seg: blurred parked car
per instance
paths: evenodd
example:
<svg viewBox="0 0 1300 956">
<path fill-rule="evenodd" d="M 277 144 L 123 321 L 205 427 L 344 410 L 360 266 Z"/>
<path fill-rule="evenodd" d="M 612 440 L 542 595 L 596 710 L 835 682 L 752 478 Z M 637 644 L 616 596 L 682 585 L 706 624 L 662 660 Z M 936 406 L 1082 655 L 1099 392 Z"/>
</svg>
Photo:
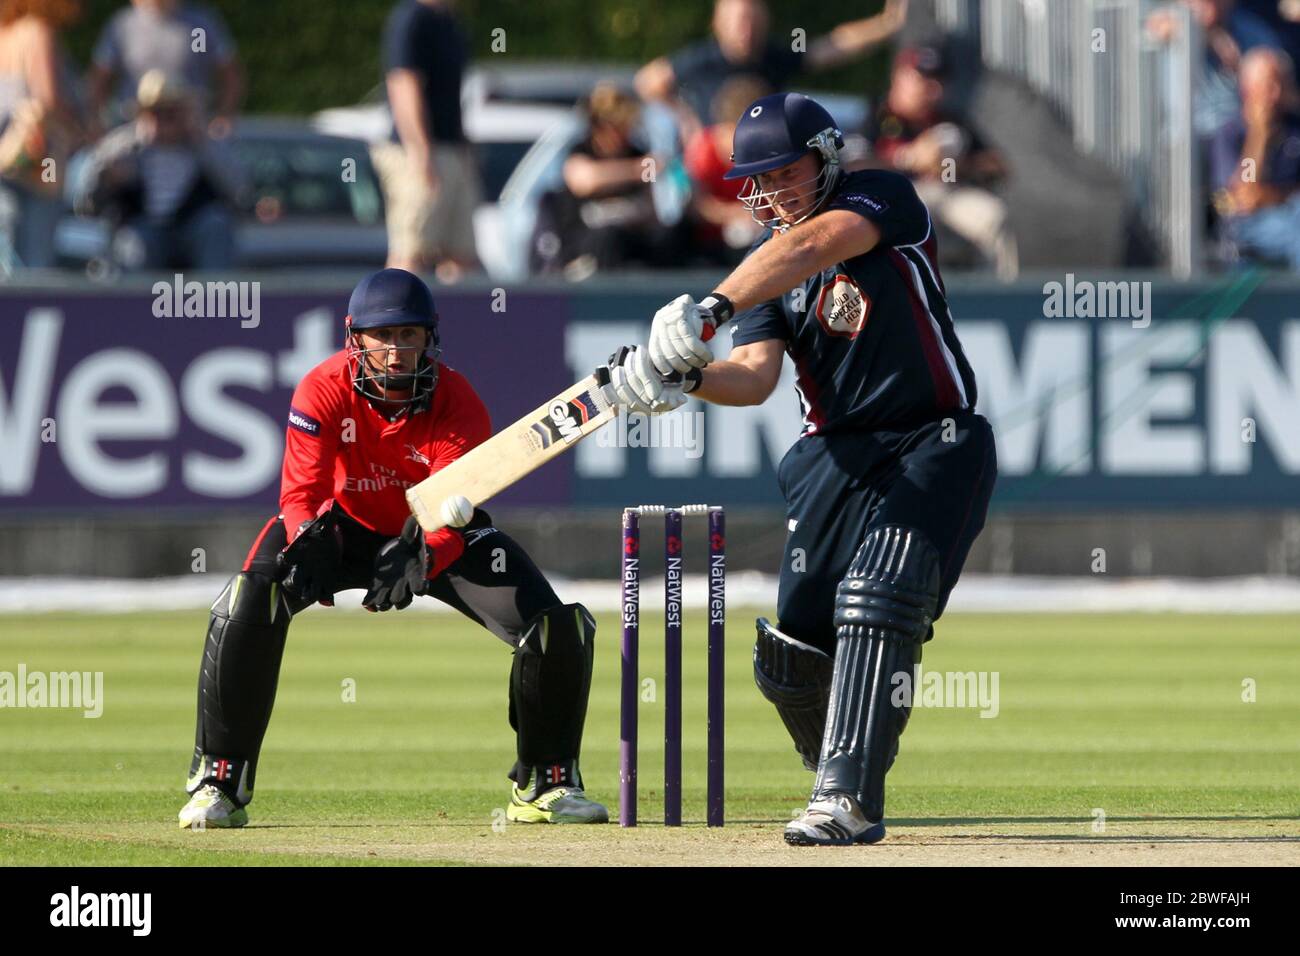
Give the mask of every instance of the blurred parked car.
<svg viewBox="0 0 1300 956">
<path fill-rule="evenodd" d="M 499 204 L 502 192 L 525 156 L 541 140 L 578 123 L 573 109 L 599 81 L 611 82 L 631 93 L 635 67 L 621 64 L 576 66 L 569 63 L 534 62 L 472 67 L 462 85 L 462 113 L 466 135 L 473 146 L 483 185 L 483 203 L 474 215 L 476 246 L 486 271 L 495 278 L 512 279 L 526 274 L 528 236 L 523 236 L 523 260 L 518 259 L 519 242 L 511 240 L 516 230 L 504 224 Z M 312 125 L 321 132 L 373 142 L 391 136 L 392 122 L 382 84 L 377 86 L 357 105 L 322 110 L 312 117 Z"/>
<path fill-rule="evenodd" d="M 255 117 L 240 120 L 231 143 L 253 182 L 254 199 L 237 226 L 237 260 L 241 266 L 382 265 L 386 252 L 382 194 L 368 155 L 368 143 L 389 136 L 392 122 L 379 86 L 359 105 L 323 110 L 308 121 Z M 602 79 L 631 89 L 633 68 L 615 65 L 575 68 L 570 65 L 519 64 L 472 69 L 464 85 L 466 132 L 475 148 L 484 185 L 484 202 L 474 216 L 476 240 L 485 268 L 494 279 L 515 280 L 526 277 L 530 241 L 541 194 L 560 185 L 563 160 L 586 132 L 576 105 Z M 655 202 L 660 218 L 669 223 L 681 215 L 689 196 L 689 181 L 680 165 L 674 120 L 662 107 L 650 106 L 643 111 L 641 135 L 654 154 L 671 158 L 654 183 Z M 62 263 L 82 266 L 108 256 L 110 236 L 104 223 L 67 214 L 57 229 L 56 246 Z M 862 97 L 817 93 L 845 131 L 862 127 L 868 109 Z M 343 181 L 344 160 L 355 161 L 355 183 Z M 75 183 L 78 165 L 74 159 L 69 179 Z"/>
<path fill-rule="evenodd" d="M 537 211 L 544 193 L 561 187 L 563 163 L 572 149 L 586 134 L 585 124 L 577 112 L 569 110 L 525 155 L 503 188 L 494 213 L 494 238 L 497 256 L 502 264 L 500 278 L 514 280 L 525 277 L 529 258 L 529 246 L 537 219 Z M 690 182 L 681 162 L 673 119 L 666 109 L 651 103 L 643 109 L 641 137 L 649 146 L 652 153 L 671 157 L 667 169 L 661 170 L 654 183 L 654 198 L 659 218 L 666 223 L 674 222 L 683 212 L 689 198 Z M 834 117 L 849 141 L 844 156 L 859 156 L 865 149 L 860 137 L 849 137 L 847 131 L 859 129 L 867 117 L 868 104 L 865 98 L 817 91 L 815 95 Z"/>
<path fill-rule="evenodd" d="M 559 186 L 564 158 L 586 132 L 576 106 L 603 80 L 631 92 L 636 68 L 621 64 L 577 66 L 569 63 L 534 62 L 474 67 L 467 75 L 462 90 L 462 110 L 468 138 L 474 146 L 484 186 L 484 202 L 474 215 L 475 238 L 481 261 L 492 278 L 515 281 L 527 275 L 529 246 L 542 194 Z M 689 198 L 689 180 L 681 166 L 674 118 L 664 107 L 653 103 L 643 110 L 640 137 L 654 154 L 671 158 L 657 177 L 653 188 L 659 218 L 670 223 L 682 215 Z M 389 137 L 392 125 L 382 85 L 376 86 L 359 105 L 324 110 L 313 116 L 312 124 L 323 132 L 371 141 Z M 868 105 L 862 97 L 816 92 L 846 132 L 863 127 Z"/>
<path fill-rule="evenodd" d="M 381 191 L 364 141 L 323 134 L 304 122 L 287 118 L 242 118 L 231 135 L 230 148 L 245 168 L 252 187 L 249 207 L 241 211 L 236 230 L 236 262 L 243 267 L 309 266 L 338 264 L 382 266 L 387 252 Z M 57 227 L 55 241 L 61 263 L 83 265 L 108 259 L 111 236 L 104 220 L 80 218 L 68 213 Z M 74 157 L 69 176 L 75 191 L 80 163 Z"/>
</svg>

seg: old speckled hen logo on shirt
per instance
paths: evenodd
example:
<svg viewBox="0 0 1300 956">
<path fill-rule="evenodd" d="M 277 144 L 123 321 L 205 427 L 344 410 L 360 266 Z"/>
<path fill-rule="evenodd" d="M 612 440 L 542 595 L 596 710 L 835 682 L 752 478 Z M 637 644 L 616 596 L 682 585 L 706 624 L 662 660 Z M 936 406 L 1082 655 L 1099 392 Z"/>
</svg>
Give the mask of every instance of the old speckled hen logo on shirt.
<svg viewBox="0 0 1300 956">
<path fill-rule="evenodd" d="M 871 301 L 849 275 L 840 274 L 835 276 L 834 280 L 822 288 L 816 304 L 816 316 L 827 332 L 833 335 L 854 338 L 864 326 L 871 308 Z"/>
</svg>

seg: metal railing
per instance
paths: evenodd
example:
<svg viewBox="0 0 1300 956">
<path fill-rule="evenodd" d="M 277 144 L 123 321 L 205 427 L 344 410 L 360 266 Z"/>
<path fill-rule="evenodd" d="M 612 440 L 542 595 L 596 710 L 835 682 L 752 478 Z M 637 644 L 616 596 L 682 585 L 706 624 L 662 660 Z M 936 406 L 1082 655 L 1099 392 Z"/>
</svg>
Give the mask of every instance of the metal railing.
<svg viewBox="0 0 1300 956">
<path fill-rule="evenodd" d="M 1168 269 L 1185 278 L 1202 264 L 1203 203 L 1197 142 L 1193 121 L 1193 97 L 1204 66 L 1202 33 L 1187 7 L 1158 0 L 934 0 L 935 21 L 944 31 L 978 39 L 984 66 L 1018 78 L 1049 102 L 1070 127 L 1077 148 L 1102 160 L 1126 182 L 1140 218 L 1156 243 Z M 1177 24 L 1168 43 L 1152 39 L 1145 26 L 1148 15 L 1159 7 L 1168 7 Z"/>
</svg>

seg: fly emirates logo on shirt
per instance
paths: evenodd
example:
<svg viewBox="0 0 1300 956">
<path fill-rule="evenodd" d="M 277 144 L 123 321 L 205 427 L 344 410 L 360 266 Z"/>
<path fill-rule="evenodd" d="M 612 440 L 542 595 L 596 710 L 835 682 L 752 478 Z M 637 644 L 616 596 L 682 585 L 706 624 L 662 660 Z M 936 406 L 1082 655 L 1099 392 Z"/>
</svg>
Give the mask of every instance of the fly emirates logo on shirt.
<svg viewBox="0 0 1300 956">
<path fill-rule="evenodd" d="M 411 487 L 415 482 L 409 481 L 399 477 L 396 470 L 371 462 L 369 466 L 371 472 L 370 476 L 363 477 L 345 476 L 344 487 L 347 491 L 356 493 L 371 492 L 379 492 L 391 487 L 397 487 L 404 489 Z"/>
</svg>

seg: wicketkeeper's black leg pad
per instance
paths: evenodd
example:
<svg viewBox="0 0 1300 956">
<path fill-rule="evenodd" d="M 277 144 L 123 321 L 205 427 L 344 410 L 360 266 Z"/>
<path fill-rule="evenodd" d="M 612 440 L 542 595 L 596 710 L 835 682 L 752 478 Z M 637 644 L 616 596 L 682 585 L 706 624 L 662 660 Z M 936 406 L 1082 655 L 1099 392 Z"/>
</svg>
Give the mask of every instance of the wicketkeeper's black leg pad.
<svg viewBox="0 0 1300 956">
<path fill-rule="evenodd" d="M 856 797 L 869 820 L 878 821 L 884 816 L 884 777 L 897 752 L 898 740 L 910 712 L 913 669 L 922 642 L 926 639 L 938 604 L 940 588 L 939 556 L 931 543 L 917 530 L 889 524 L 870 531 L 838 589 L 834 619 L 837 629 L 837 647 L 826 731 L 822 744 L 821 763 L 813 793 L 814 799 L 837 793 Z"/>
<path fill-rule="evenodd" d="M 766 618 L 758 618 L 753 662 L 755 682 L 763 696 L 774 705 L 792 738 L 806 769 L 817 771 L 825 727 L 834 660 L 822 650 L 792 638 L 773 627 Z"/>
<path fill-rule="evenodd" d="M 203 655 L 199 679 L 196 742 L 187 788 L 191 794 L 206 784 L 215 783 L 243 804 L 251 800 L 257 758 L 271 714 L 289 623 L 297 607 L 276 581 L 259 572 L 242 572 L 232 578 L 213 605 Z"/>
<path fill-rule="evenodd" d="M 582 787 L 578 761 L 589 695 L 594 653 L 595 620 L 581 604 L 566 604 L 548 609 L 529 621 L 515 650 L 510 682 L 510 720 L 517 733 L 518 760 L 510 775 L 522 789 L 540 792 L 558 785 Z"/>
</svg>

